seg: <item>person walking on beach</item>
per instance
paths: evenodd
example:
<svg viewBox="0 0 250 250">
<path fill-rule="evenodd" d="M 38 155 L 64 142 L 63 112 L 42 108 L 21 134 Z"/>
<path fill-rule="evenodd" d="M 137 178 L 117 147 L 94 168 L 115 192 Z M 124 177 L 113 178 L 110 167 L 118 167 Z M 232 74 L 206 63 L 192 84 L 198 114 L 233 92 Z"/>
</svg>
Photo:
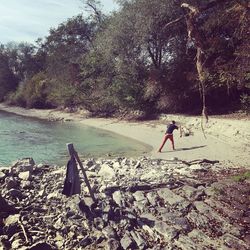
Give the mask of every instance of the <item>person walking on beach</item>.
<svg viewBox="0 0 250 250">
<path fill-rule="evenodd" d="M 178 126 L 175 125 L 175 121 L 171 121 L 173 122 L 167 126 L 167 129 L 164 136 L 163 141 L 158 151 L 158 152 L 162 152 L 161 151 L 165 144 L 168 139 L 170 139 L 170 142 L 171 140 L 173 150 L 175 150 L 174 142 L 173 133 L 173 132 L 176 128 L 177 130 L 179 129 Z M 179 135 L 182 136 L 182 134 Z"/>
</svg>

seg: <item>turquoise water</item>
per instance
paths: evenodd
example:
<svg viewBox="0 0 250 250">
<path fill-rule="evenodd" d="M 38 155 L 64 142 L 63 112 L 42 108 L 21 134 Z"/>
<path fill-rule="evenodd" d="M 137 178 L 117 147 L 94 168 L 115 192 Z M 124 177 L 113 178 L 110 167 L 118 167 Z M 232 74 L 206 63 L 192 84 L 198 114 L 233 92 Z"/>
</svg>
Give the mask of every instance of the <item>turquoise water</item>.
<svg viewBox="0 0 250 250">
<path fill-rule="evenodd" d="M 149 147 L 143 144 L 125 137 L 105 131 L 86 126 L 81 125 L 71 122 L 61 123 L 63 122 L 53 122 L 37 119 L 24 117 L 9 113 L 0 111 L 0 166 L 6 166 L 18 159 L 28 157 L 32 157 L 36 163 L 53 164 L 65 164 L 68 158 L 66 143 L 74 143 L 75 149 L 81 157 L 118 156 L 137 156 L 149 151 Z"/>
</svg>

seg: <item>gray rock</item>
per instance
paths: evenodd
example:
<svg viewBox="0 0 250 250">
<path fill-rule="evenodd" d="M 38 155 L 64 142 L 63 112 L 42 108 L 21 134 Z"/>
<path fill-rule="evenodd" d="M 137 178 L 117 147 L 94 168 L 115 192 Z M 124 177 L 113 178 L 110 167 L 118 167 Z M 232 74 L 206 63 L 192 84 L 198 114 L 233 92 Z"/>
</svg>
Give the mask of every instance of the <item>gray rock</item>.
<svg viewBox="0 0 250 250">
<path fill-rule="evenodd" d="M 11 213 L 15 212 L 15 210 L 14 206 L 9 205 L 7 201 L 0 195 L 0 216 L 2 213 L 6 213 L 7 215 Z"/>
<path fill-rule="evenodd" d="M 220 246 L 219 242 L 207 236 L 206 234 L 199 230 L 195 229 L 194 230 L 190 232 L 187 236 L 183 235 L 182 235 L 175 241 L 175 245 L 180 248 L 184 250 L 191 250 L 202 249 L 207 250 L 214 249 L 212 250 L 222 249 L 218 246 Z"/>
<path fill-rule="evenodd" d="M 20 160 L 19 160 L 12 165 L 11 169 L 11 173 L 13 174 L 17 174 L 21 172 L 30 171 L 31 173 L 33 172 L 33 168 L 35 164 L 34 160 L 31 158 L 25 158 Z"/>
<path fill-rule="evenodd" d="M 27 181 L 31 180 L 31 172 L 29 171 L 23 171 L 25 172 L 20 172 L 18 175 L 19 178 L 25 181 Z"/>
<path fill-rule="evenodd" d="M 32 246 L 27 249 L 30 250 L 44 250 L 42 249 L 46 250 L 44 249 L 48 250 L 52 250 L 54 249 L 51 245 L 46 242 L 38 242 L 32 245 Z"/>
<path fill-rule="evenodd" d="M 178 236 L 179 231 L 175 228 L 170 226 L 167 224 L 161 221 L 157 221 L 155 224 L 154 229 L 164 237 L 166 241 L 171 241 Z"/>
<path fill-rule="evenodd" d="M 29 181 L 22 181 L 20 185 L 23 189 L 28 189 L 32 188 L 32 183 Z"/>
<path fill-rule="evenodd" d="M 147 246 L 146 242 L 139 233 L 135 231 L 131 231 L 130 233 L 133 239 L 136 243 L 139 249 L 145 249 L 146 245 Z"/>
<path fill-rule="evenodd" d="M 120 248 L 120 242 L 118 240 L 114 239 L 109 239 L 108 241 L 105 249 L 108 250 L 119 250 Z"/>
<path fill-rule="evenodd" d="M 103 164 L 101 167 L 101 168 L 98 173 L 98 175 L 102 177 L 104 179 L 111 179 L 115 177 L 115 172 L 113 168 L 112 168 L 107 164 Z"/>
<path fill-rule="evenodd" d="M 162 214 L 162 219 L 165 223 L 166 222 L 171 225 L 180 230 L 189 231 L 191 228 L 191 226 L 187 218 L 182 217 L 182 214 L 177 212 L 172 212 L 170 213 L 166 213 Z"/>
<path fill-rule="evenodd" d="M 223 244 L 231 249 L 243 250 L 247 250 L 249 249 L 249 245 L 248 245 L 242 240 L 228 233 L 229 234 L 226 234 L 221 237 Z"/>
<path fill-rule="evenodd" d="M 11 177 L 6 177 L 5 180 L 5 186 L 7 190 L 14 189 L 12 188 L 17 188 L 18 186 L 19 185 L 17 180 L 15 179 L 17 178 Z"/>
<path fill-rule="evenodd" d="M 23 199 L 25 196 L 20 190 L 16 189 L 11 189 L 7 192 L 7 196 L 8 195 L 14 198 Z"/>
<path fill-rule="evenodd" d="M 178 191 L 179 194 L 184 197 L 188 199 L 189 200 L 197 200 L 201 198 L 204 194 L 204 190 L 200 189 L 197 189 L 193 187 L 188 185 L 185 185 L 181 187 Z"/>
<path fill-rule="evenodd" d="M 24 243 L 22 239 L 16 239 L 18 240 L 14 240 L 11 244 L 11 248 L 14 249 L 18 249 L 19 250 L 20 248 Z"/>
<path fill-rule="evenodd" d="M 112 195 L 112 197 L 115 202 L 118 206 L 122 206 L 122 196 L 121 191 L 117 190 L 119 191 L 115 191 Z"/>
<path fill-rule="evenodd" d="M 145 192 L 140 191 L 136 191 L 133 195 L 136 201 L 145 201 L 146 199 L 144 193 Z"/>
<path fill-rule="evenodd" d="M 132 247 L 133 243 L 134 243 L 129 232 L 126 232 L 125 234 L 120 241 L 120 243 L 123 249 L 125 249 L 125 250 Z"/>
<path fill-rule="evenodd" d="M 174 193 L 174 192 L 167 188 L 163 188 L 157 191 L 157 192 L 159 196 L 160 197 L 167 203 L 171 206 L 174 206 L 175 208 L 184 209 L 190 205 L 190 201 L 189 203 L 187 200 L 180 196 Z"/>
<path fill-rule="evenodd" d="M 147 198 L 150 204 L 154 206 L 157 206 L 157 202 L 159 197 L 156 193 L 157 192 L 148 192 L 146 195 Z"/>
<path fill-rule="evenodd" d="M 18 224 L 19 218 L 20 220 L 20 215 L 18 214 L 14 214 L 16 215 L 11 215 L 6 218 L 4 222 L 5 226 L 8 227 L 13 225 Z"/>
<path fill-rule="evenodd" d="M 6 176 L 6 174 L 1 171 L 0 172 L 0 180 L 3 180 Z"/>
</svg>

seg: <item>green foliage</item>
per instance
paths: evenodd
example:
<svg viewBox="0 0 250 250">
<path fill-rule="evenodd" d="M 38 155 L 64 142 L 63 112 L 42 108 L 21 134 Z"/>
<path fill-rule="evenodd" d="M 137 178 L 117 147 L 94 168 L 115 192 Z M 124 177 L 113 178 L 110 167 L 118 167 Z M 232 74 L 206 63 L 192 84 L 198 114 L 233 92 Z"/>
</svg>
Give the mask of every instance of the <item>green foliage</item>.
<svg viewBox="0 0 250 250">
<path fill-rule="evenodd" d="M 11 70 L 8 63 L 8 59 L 0 50 L 0 101 L 3 101 L 4 97 L 11 91 L 13 91 L 16 89 L 17 85 L 17 80 Z"/>
<path fill-rule="evenodd" d="M 233 176 L 232 179 L 237 182 L 241 182 L 245 180 L 249 180 L 250 178 L 250 171 L 247 171 L 239 175 Z"/>
<path fill-rule="evenodd" d="M 250 112 L 250 96 L 247 94 L 242 94 L 240 99 L 241 103 L 242 109 L 249 114 Z"/>
<path fill-rule="evenodd" d="M 120 10 L 107 16 L 100 11 L 99 1 L 91 0 L 82 0 L 90 11 L 90 15 L 86 18 L 81 15 L 73 17 L 51 30 L 47 37 L 38 41 L 37 46 L 25 43 L 17 44 L 13 43 L 1 47 L 0 70 L 0 100 L 7 96 L 10 103 L 29 107 L 70 106 L 80 105 L 97 114 L 105 114 L 110 115 L 120 110 L 139 110 L 145 113 L 166 112 L 195 112 L 201 101 L 195 62 L 196 54 L 194 43 L 187 40 L 187 27 L 184 17 L 172 25 L 165 25 L 185 14 L 181 6 L 181 1 L 171 0 L 119 0 Z M 241 1 L 187 0 L 186 2 L 198 7 L 201 13 L 195 22 L 198 30 L 204 38 L 205 46 L 205 73 L 208 108 L 215 110 L 222 105 L 226 111 L 234 105 L 249 111 L 249 97 L 248 93 L 250 78 L 249 70 L 250 66 L 249 28 L 250 24 L 249 12 Z M 15 78 L 19 79 L 19 86 L 15 92 L 16 85 Z"/>
</svg>

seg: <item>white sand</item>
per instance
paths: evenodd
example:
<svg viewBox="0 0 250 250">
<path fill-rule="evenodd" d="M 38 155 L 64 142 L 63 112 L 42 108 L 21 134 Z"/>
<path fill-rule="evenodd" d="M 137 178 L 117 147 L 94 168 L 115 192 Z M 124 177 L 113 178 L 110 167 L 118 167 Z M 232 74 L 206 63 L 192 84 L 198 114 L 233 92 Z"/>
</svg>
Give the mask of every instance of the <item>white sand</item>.
<svg viewBox="0 0 250 250">
<path fill-rule="evenodd" d="M 207 159 L 212 160 L 218 160 L 228 165 L 239 167 L 250 167 L 250 125 L 249 120 L 236 120 L 211 118 L 206 126 L 206 130 L 207 139 L 204 138 L 200 128 L 200 117 L 194 117 L 176 116 L 170 115 L 166 116 L 159 120 L 139 122 L 133 122 L 121 121 L 117 119 L 85 118 L 79 113 L 70 113 L 54 110 L 23 109 L 18 107 L 10 107 L 0 103 L 0 109 L 21 115 L 46 119 L 57 118 L 61 118 L 73 120 L 85 125 L 107 130 L 118 134 L 132 138 L 152 146 L 153 150 L 148 155 L 154 158 L 169 159 L 176 157 L 182 160 Z M 180 138 L 179 131 L 174 131 L 176 151 L 172 151 L 171 146 L 168 140 L 161 153 L 156 153 L 160 145 L 166 128 L 165 124 L 173 119 L 192 128 L 194 135 Z"/>
</svg>

